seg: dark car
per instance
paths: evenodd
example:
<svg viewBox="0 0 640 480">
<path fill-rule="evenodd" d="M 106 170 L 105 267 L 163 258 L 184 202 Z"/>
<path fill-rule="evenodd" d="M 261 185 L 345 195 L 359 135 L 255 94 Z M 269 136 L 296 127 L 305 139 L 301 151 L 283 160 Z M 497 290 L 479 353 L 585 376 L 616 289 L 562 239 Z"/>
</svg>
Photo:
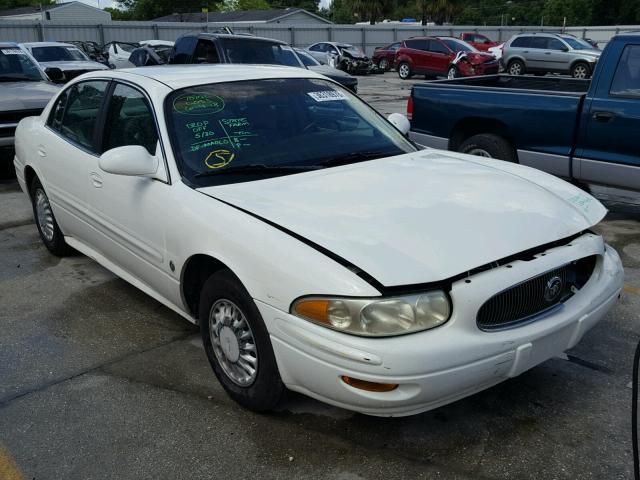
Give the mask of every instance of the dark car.
<svg viewBox="0 0 640 480">
<path fill-rule="evenodd" d="M 401 47 L 402 42 L 397 42 L 381 47 L 377 47 L 374 51 L 372 58 L 373 63 L 378 66 L 381 70 L 387 71 L 395 67 L 395 57 L 397 50 Z"/>
<path fill-rule="evenodd" d="M 497 74 L 499 69 L 499 63 L 492 54 L 480 52 L 467 43 L 459 39 L 451 37 L 413 37 L 402 42 L 402 46 L 396 53 L 395 61 L 400 79 L 409 79 L 415 74 L 422 74 L 428 77 L 445 76 L 449 78 L 464 77 L 480 75 Z"/>
<path fill-rule="evenodd" d="M 355 77 L 347 73 L 327 65 L 323 65 L 319 62 L 305 50 L 296 48 L 294 50 L 306 68 L 310 70 L 321 74 L 337 82 L 356 93 L 357 93 L 358 79 Z"/>
<path fill-rule="evenodd" d="M 475 32 L 465 32 L 460 35 L 460 39 L 466 42 L 475 48 L 480 51 L 486 52 L 492 47 L 498 46 L 499 43 L 491 40 L 486 36 L 482 34 Z"/>
<path fill-rule="evenodd" d="M 640 33 L 629 33 L 613 37 L 603 52 L 590 81 L 555 76 L 533 77 L 500 75 L 420 83 L 413 86 L 408 105 L 408 113 L 411 117 L 411 139 L 422 145 L 519 163 L 578 182 L 601 184 L 640 191 L 640 152 L 636 137 L 640 127 Z M 585 211 L 590 207 L 582 204 Z"/>
</svg>

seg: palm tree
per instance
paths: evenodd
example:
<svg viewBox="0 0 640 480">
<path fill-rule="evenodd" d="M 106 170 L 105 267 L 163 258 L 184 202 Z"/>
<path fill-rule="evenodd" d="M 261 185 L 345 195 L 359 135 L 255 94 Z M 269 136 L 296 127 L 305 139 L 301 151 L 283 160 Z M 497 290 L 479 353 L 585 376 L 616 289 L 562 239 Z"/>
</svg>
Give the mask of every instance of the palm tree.
<svg viewBox="0 0 640 480">
<path fill-rule="evenodd" d="M 374 25 L 378 19 L 382 19 L 386 13 L 392 11 L 395 3 L 395 0 L 353 0 L 352 8 L 355 14 L 356 12 L 361 19 L 368 19 L 371 25 Z"/>
<path fill-rule="evenodd" d="M 430 17 L 437 25 L 441 25 L 446 22 L 450 21 L 458 10 L 459 7 L 454 0 L 417 0 L 419 10 L 420 8 L 422 24 L 425 25 Z"/>
</svg>

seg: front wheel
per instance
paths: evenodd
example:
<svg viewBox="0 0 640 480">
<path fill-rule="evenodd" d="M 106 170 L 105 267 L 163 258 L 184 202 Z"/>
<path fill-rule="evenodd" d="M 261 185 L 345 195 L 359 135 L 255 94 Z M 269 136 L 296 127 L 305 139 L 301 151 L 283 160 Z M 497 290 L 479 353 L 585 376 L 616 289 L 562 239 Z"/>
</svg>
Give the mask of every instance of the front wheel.
<svg viewBox="0 0 640 480">
<path fill-rule="evenodd" d="M 517 162 L 517 157 L 514 149 L 510 143 L 504 138 L 495 134 L 477 134 L 467 139 L 460 144 L 458 151 L 466 154 L 490 158 L 498 159 L 511 162 Z"/>
<path fill-rule="evenodd" d="M 587 63 L 579 62 L 572 66 L 571 71 L 571 76 L 576 79 L 585 79 L 589 78 L 590 74 L 590 69 Z"/>
<path fill-rule="evenodd" d="M 399 64 L 398 69 L 398 74 L 400 78 L 404 80 L 409 79 L 413 76 L 412 75 L 411 69 L 408 63 L 404 62 L 403 62 Z"/>
<path fill-rule="evenodd" d="M 381 59 L 378 65 L 379 68 L 385 71 L 387 71 L 391 68 L 389 66 L 389 62 L 386 58 L 382 58 L 384 59 Z"/>
<path fill-rule="evenodd" d="M 513 60 L 508 64 L 507 71 L 509 75 L 517 76 L 522 75 L 525 73 L 525 66 L 523 62 L 519 60 Z"/>
<path fill-rule="evenodd" d="M 285 391 L 277 366 L 268 331 L 254 302 L 241 283 L 230 271 L 221 271 L 213 275 L 205 282 L 201 294 L 199 308 L 199 316 L 202 339 L 208 359 L 217 378 L 229 396 L 245 408 L 256 411 L 265 411 L 273 409 L 279 402 Z"/>
<path fill-rule="evenodd" d="M 41 240 L 45 246 L 52 254 L 62 257 L 73 253 L 73 249 L 67 244 L 55 218 L 49 199 L 39 179 L 35 178 L 30 187 L 30 193 L 35 221 Z"/>
<path fill-rule="evenodd" d="M 451 66 L 448 70 L 447 75 L 447 79 L 454 79 L 458 77 L 458 71 L 456 67 L 455 66 Z"/>
</svg>

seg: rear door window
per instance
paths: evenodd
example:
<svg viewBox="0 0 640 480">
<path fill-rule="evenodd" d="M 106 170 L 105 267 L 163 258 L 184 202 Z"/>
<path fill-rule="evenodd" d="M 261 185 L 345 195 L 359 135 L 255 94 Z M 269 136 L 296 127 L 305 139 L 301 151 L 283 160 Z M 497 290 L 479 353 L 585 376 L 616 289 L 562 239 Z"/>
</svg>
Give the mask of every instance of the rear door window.
<svg viewBox="0 0 640 480">
<path fill-rule="evenodd" d="M 417 50 L 428 51 L 429 45 L 429 40 L 425 39 L 415 39 L 411 40 L 406 40 L 405 43 L 406 47 L 409 48 Z"/>
<path fill-rule="evenodd" d="M 101 106 L 108 86 L 108 81 L 88 81 L 75 84 L 67 89 L 59 98 L 49 120 L 49 126 L 66 139 L 92 152 L 96 150 L 94 141 L 96 128 Z"/>
<path fill-rule="evenodd" d="M 529 48 L 536 49 L 546 49 L 548 48 L 548 44 L 549 38 L 545 37 L 532 37 L 530 41 L 530 43 Z"/>
<path fill-rule="evenodd" d="M 640 45 L 627 45 L 624 49 L 617 67 L 614 76 L 610 90 L 610 95 L 615 96 L 634 98 L 640 98 Z"/>
<path fill-rule="evenodd" d="M 429 51 L 433 53 L 445 54 L 449 54 L 450 53 L 448 49 L 441 43 L 437 40 L 430 40 L 429 43 Z"/>
<path fill-rule="evenodd" d="M 526 48 L 530 46 L 530 43 L 531 37 L 518 37 L 512 41 L 510 45 L 511 47 L 520 48 Z"/>
</svg>

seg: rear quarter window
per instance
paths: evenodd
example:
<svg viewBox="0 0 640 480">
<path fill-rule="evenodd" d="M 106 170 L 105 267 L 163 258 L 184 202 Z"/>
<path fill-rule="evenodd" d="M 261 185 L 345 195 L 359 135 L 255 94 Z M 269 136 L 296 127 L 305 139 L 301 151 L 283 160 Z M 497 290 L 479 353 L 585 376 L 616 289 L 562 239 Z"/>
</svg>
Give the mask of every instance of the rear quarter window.
<svg viewBox="0 0 640 480">
<path fill-rule="evenodd" d="M 519 48 L 525 48 L 530 46 L 530 42 L 531 38 L 529 37 L 518 37 L 511 42 L 510 47 Z"/>
</svg>

